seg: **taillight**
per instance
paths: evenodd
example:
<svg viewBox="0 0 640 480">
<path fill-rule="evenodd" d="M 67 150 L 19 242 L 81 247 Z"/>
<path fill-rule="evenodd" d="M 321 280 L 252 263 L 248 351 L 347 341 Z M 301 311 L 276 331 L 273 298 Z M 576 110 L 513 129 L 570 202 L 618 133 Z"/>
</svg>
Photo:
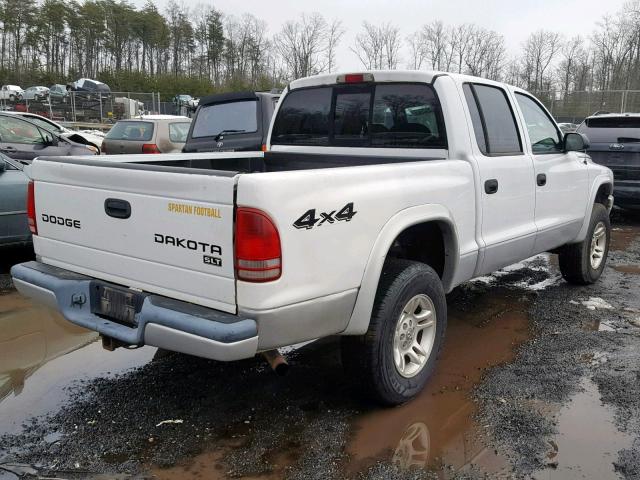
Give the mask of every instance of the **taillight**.
<svg viewBox="0 0 640 480">
<path fill-rule="evenodd" d="M 261 146 L 261 150 L 262 152 L 266 152 L 267 150 L 267 146 L 266 144 L 262 144 Z"/>
<path fill-rule="evenodd" d="M 30 230 L 33 235 L 37 235 L 36 213 L 35 208 L 35 197 L 34 182 L 30 181 L 28 184 L 27 195 L 27 211 L 28 223 Z"/>
<path fill-rule="evenodd" d="M 252 208 L 238 207 L 236 215 L 235 244 L 235 257 L 236 270 L 238 279 L 253 282 L 265 282 L 278 279 L 281 274 L 281 245 L 278 231 L 271 219 L 262 211 Z"/>
<path fill-rule="evenodd" d="M 161 153 L 156 144 L 143 144 L 142 149 L 142 153 L 145 154 L 157 154 Z"/>
</svg>

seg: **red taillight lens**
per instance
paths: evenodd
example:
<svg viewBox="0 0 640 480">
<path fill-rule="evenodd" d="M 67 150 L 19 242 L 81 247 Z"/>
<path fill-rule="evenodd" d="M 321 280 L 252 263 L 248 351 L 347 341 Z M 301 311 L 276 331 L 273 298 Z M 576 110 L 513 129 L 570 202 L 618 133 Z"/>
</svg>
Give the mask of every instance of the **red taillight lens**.
<svg viewBox="0 0 640 480">
<path fill-rule="evenodd" d="M 374 78 L 373 74 L 369 73 L 353 73 L 347 74 L 340 75 L 336 77 L 336 83 L 358 83 L 373 82 Z"/>
<path fill-rule="evenodd" d="M 262 211 L 251 208 L 238 207 L 236 215 L 236 228 L 235 235 L 236 249 L 235 256 L 236 270 L 238 279 L 253 282 L 264 282 L 278 279 L 281 274 L 281 245 L 278 231 L 271 219 Z"/>
<path fill-rule="evenodd" d="M 34 182 L 30 181 L 28 184 L 27 195 L 27 212 L 28 222 L 30 230 L 33 235 L 37 235 L 36 213 L 35 208 L 35 189 Z"/>
<path fill-rule="evenodd" d="M 157 154 L 161 153 L 156 144 L 143 144 L 142 149 L 142 153 L 145 154 Z"/>
</svg>

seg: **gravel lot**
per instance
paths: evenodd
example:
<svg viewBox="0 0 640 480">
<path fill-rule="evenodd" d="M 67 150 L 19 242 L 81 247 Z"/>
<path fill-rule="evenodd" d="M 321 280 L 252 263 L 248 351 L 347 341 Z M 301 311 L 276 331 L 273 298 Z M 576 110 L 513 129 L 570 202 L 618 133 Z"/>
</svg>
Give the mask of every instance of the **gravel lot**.
<svg viewBox="0 0 640 480">
<path fill-rule="evenodd" d="M 336 338 L 310 344 L 288 355 L 292 367 L 286 377 L 275 376 L 261 359 L 225 364 L 145 348 L 135 351 L 104 352 L 96 342 L 67 354 L 8 371 L 3 366 L 2 345 L 11 345 L 17 335 L 0 334 L 0 382 L 0 479 L 35 476 L 62 478 L 191 478 L 384 479 L 533 477 L 538 478 L 640 478 L 640 216 L 614 215 L 614 242 L 603 280 L 590 287 L 570 287 L 559 278 L 552 256 L 541 256 L 462 286 L 449 296 L 450 327 L 441 362 L 427 389 L 417 400 L 399 408 L 382 410 L 364 400 L 342 371 Z M 16 323 L 42 315 L 42 309 L 32 309 L 11 291 L 4 264 L 0 273 L 0 328 L 9 333 Z M 87 335 L 79 335 L 74 348 L 87 344 Z"/>
</svg>

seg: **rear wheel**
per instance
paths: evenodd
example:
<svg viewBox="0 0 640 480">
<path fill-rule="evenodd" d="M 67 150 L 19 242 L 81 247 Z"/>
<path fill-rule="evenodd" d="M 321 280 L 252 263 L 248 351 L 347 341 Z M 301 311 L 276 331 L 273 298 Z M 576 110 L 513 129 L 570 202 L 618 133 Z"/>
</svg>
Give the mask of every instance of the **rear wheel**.
<svg viewBox="0 0 640 480">
<path fill-rule="evenodd" d="M 608 212 L 602 204 L 594 204 L 589 226 L 585 239 L 579 243 L 564 246 L 559 254 L 559 265 L 563 278 L 571 283 L 582 285 L 594 283 L 601 275 L 605 267 L 609 248 L 611 227 Z"/>
<path fill-rule="evenodd" d="M 342 337 L 342 357 L 345 368 L 353 377 L 360 380 L 370 396 L 381 403 L 391 405 L 401 404 L 415 397 L 423 388 L 432 373 L 443 342 L 447 319 L 445 295 L 440 279 L 432 267 L 418 262 L 392 259 L 386 265 L 378 288 L 368 332 L 362 337 Z"/>
</svg>

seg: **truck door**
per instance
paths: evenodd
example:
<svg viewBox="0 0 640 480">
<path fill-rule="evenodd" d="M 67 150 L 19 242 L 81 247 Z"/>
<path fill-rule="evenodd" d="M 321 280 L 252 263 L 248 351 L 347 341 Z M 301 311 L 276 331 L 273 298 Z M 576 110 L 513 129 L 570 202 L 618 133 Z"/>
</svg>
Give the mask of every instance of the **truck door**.
<svg viewBox="0 0 640 480">
<path fill-rule="evenodd" d="M 536 192 L 535 219 L 537 230 L 534 253 L 544 252 L 567 243 L 577 236 L 582 226 L 589 194 L 588 168 L 582 152 L 564 152 L 563 136 L 551 117 L 535 98 L 521 92 L 515 92 L 515 97 L 525 123 L 528 139 L 528 148 L 533 158 L 535 171 L 532 180 Z"/>
<path fill-rule="evenodd" d="M 481 210 L 481 234 L 484 244 L 478 274 L 488 273 L 532 255 L 536 231 L 534 216 L 535 204 L 535 189 L 531 181 L 534 171 L 532 157 L 525 153 L 517 122 L 506 91 L 499 87 L 487 84 L 465 83 L 463 88 L 475 135 L 475 149 L 480 178 Z"/>
</svg>

